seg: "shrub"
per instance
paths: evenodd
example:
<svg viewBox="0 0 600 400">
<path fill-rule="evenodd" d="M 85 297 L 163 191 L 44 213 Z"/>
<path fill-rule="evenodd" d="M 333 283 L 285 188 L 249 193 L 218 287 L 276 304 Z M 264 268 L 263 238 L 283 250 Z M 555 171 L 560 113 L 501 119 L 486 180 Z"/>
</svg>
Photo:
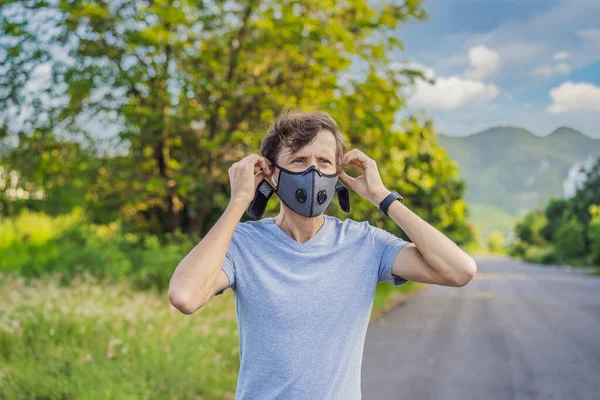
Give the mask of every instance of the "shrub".
<svg viewBox="0 0 600 400">
<path fill-rule="evenodd" d="M 519 258 L 524 257 L 526 251 L 528 247 L 527 243 L 524 242 L 518 239 L 517 238 L 514 242 L 507 247 L 507 251 L 510 257 L 517 257 Z"/>
<path fill-rule="evenodd" d="M 181 259 L 193 248 L 195 241 L 183 235 L 169 235 L 163 244 L 154 235 L 124 232 L 120 223 L 114 222 L 103 225 L 88 224 L 77 212 L 68 216 L 53 218 L 40 214 L 26 212 L 15 218 L 0 223 L 0 271 L 16 273 L 21 276 L 31 278 L 53 273 L 60 273 L 63 284 L 69 282 L 77 275 L 87 270 L 94 277 L 114 282 L 129 277 L 136 288 L 163 290 L 167 288 L 173 272 Z"/>
<path fill-rule="evenodd" d="M 574 258 L 580 256 L 582 256 L 585 250 L 584 227 L 577 219 L 571 217 L 560 226 L 555 235 L 555 242 L 554 244 L 557 254 L 566 258 Z"/>
<path fill-rule="evenodd" d="M 492 233 L 491 233 L 488 239 L 488 250 L 492 253 L 501 253 L 503 252 L 504 242 L 504 238 L 502 234 L 498 232 L 494 232 Z"/>
<path fill-rule="evenodd" d="M 592 258 L 591 262 L 596 264 L 600 264 L 600 205 L 595 205 L 590 207 L 590 212 L 592 216 L 588 230 L 588 238 L 590 243 L 591 253 Z"/>
<path fill-rule="evenodd" d="M 536 246 L 531 246 L 527 248 L 523 257 L 527 261 L 532 263 L 541 264 L 557 264 L 558 262 L 553 246 L 540 247 Z"/>
</svg>

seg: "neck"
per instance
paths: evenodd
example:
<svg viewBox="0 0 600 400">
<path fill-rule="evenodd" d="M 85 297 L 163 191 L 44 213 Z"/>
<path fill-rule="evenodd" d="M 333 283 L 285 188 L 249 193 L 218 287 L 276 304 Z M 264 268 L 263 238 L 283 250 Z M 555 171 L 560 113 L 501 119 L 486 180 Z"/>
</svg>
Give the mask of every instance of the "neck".
<svg viewBox="0 0 600 400">
<path fill-rule="evenodd" d="M 282 208 L 278 216 L 274 218 L 274 222 L 289 236 L 300 243 L 304 243 L 314 236 L 324 224 L 324 214 L 311 218 L 300 215 L 291 210 Z"/>
</svg>

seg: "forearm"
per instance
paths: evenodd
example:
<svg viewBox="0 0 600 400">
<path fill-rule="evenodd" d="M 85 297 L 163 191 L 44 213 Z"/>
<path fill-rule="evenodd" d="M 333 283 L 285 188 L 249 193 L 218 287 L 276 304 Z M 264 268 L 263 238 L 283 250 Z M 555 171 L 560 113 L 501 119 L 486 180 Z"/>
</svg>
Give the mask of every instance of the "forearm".
<svg viewBox="0 0 600 400">
<path fill-rule="evenodd" d="M 407 235 L 417 248 L 429 267 L 433 269 L 439 277 L 444 277 L 455 282 L 468 282 L 476 272 L 476 264 L 472 257 L 465 252 L 441 232 L 420 217 L 400 201 L 393 201 L 388 209 L 388 214 Z M 373 203 L 378 205 L 391 191 L 386 190 L 378 193 L 374 198 Z"/>
<path fill-rule="evenodd" d="M 219 270 L 224 262 L 225 256 L 236 227 L 246 209 L 246 205 L 235 201 L 231 201 L 221 217 L 202 239 L 182 260 L 177 267 L 170 281 L 168 297 L 173 305 L 177 304 L 177 307 L 196 309 L 212 296 L 211 289 L 218 276 Z"/>
</svg>

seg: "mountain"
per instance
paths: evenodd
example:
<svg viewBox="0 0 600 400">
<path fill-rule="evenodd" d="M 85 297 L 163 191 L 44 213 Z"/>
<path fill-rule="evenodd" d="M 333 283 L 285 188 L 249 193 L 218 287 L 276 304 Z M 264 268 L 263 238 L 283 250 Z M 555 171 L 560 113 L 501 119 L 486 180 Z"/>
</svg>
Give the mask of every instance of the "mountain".
<svg viewBox="0 0 600 400">
<path fill-rule="evenodd" d="M 467 183 L 466 201 L 471 205 L 477 205 L 479 210 L 489 210 L 490 206 L 500 209 L 495 215 L 511 215 L 516 218 L 531 209 L 543 206 L 550 197 L 563 197 L 563 181 L 573 163 L 585 160 L 587 156 L 600 157 L 600 140 L 589 137 L 578 131 L 568 127 L 562 126 L 545 136 L 538 136 L 525 129 L 509 126 L 494 127 L 468 136 L 455 137 L 438 134 L 438 142 L 459 165 L 462 177 Z M 484 240 L 489 232 L 482 232 Z M 483 218 L 485 213 L 479 213 L 478 218 Z"/>
</svg>

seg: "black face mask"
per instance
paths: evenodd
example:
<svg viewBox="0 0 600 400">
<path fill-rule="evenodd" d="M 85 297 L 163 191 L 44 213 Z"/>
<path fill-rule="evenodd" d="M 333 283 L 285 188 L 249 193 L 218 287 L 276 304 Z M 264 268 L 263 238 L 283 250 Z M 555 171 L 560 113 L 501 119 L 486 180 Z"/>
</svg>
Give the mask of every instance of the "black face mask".
<svg viewBox="0 0 600 400">
<path fill-rule="evenodd" d="M 340 206 L 343 211 L 350 212 L 349 193 L 344 184 L 338 180 L 338 174 L 323 174 L 316 166 L 312 165 L 303 171 L 297 172 L 291 171 L 273 163 L 281 170 L 279 181 L 275 187 L 264 178 L 258 186 L 254 198 L 247 211 L 248 215 L 254 219 L 260 219 L 264 213 L 269 200 L 273 193 L 277 193 L 281 200 L 291 209 L 300 215 L 307 217 L 314 217 L 323 213 L 337 192 Z"/>
</svg>

